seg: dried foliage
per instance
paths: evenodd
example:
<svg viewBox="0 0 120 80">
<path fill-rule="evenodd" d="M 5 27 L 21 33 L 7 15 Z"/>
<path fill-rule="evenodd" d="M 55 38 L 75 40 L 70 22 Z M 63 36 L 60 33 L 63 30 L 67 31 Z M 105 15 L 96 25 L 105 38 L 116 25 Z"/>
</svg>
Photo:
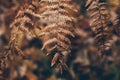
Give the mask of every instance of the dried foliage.
<svg viewBox="0 0 120 80">
<path fill-rule="evenodd" d="M 0 80 L 57 80 L 61 79 L 62 80 L 120 80 L 120 67 L 119 69 L 120 63 L 120 54 L 119 56 L 120 49 L 119 26 L 120 28 L 119 21 L 119 6 L 120 8 L 119 0 L 6 0 L 0 0 Z M 102 57 L 98 56 L 100 55 L 105 55 Z"/>
<path fill-rule="evenodd" d="M 19 39 L 24 37 L 24 36 L 25 33 L 25 37 L 27 35 L 30 35 L 32 38 L 35 37 L 35 33 L 33 32 L 35 27 L 36 27 L 35 24 L 36 14 L 35 16 L 36 12 L 35 14 L 34 12 L 36 6 L 37 8 L 37 4 L 35 7 L 34 4 L 33 5 L 29 5 L 27 4 L 22 7 L 21 8 L 18 12 L 16 16 L 14 21 L 10 24 L 11 32 L 10 43 L 9 41 L 10 50 L 11 50 L 15 49 L 18 53 L 23 54 L 22 50 L 20 49 L 21 45 L 20 47 L 19 42 L 20 42 Z M 23 36 L 19 37 L 19 35 L 23 35 Z"/>
<path fill-rule="evenodd" d="M 51 65 L 52 67 L 56 62 L 60 62 L 58 63 L 64 66 L 65 65 L 62 59 L 63 57 L 69 53 L 70 53 L 71 43 L 69 36 L 74 37 L 74 33 L 73 32 L 76 27 L 75 22 L 76 24 L 77 19 L 76 18 L 78 14 L 78 9 L 77 7 L 72 1 L 68 0 L 64 1 L 66 0 L 54 0 L 52 1 L 41 1 L 40 4 L 40 8 L 41 6 L 40 12 L 39 12 L 42 17 L 41 20 L 41 25 L 42 23 L 41 27 L 42 27 L 41 31 L 40 36 L 43 42 L 43 45 L 42 50 L 44 50 L 48 53 L 45 55 L 52 55 L 52 54 L 54 55 L 52 60 Z"/>
<path fill-rule="evenodd" d="M 110 43 L 112 31 L 112 25 L 111 25 L 112 23 L 110 19 L 111 17 L 109 9 L 109 5 L 107 4 L 106 0 L 88 0 L 87 6 L 88 4 L 89 6 L 87 10 L 89 18 L 90 23 L 90 27 L 91 26 L 93 31 L 95 34 L 95 38 L 96 42 L 99 47 L 99 49 L 103 54 L 107 49 L 108 51 L 111 45 L 110 44 Z"/>
<path fill-rule="evenodd" d="M 42 40 L 43 45 L 41 49 L 41 50 L 45 51 L 46 55 L 52 55 L 51 67 L 52 66 L 53 66 L 58 62 L 59 67 L 67 67 L 65 63 L 64 62 L 64 56 L 70 53 L 71 44 L 70 37 L 74 37 L 74 28 L 76 28 L 76 26 L 77 18 L 79 10 L 76 4 L 72 3 L 72 1 L 66 1 L 62 0 L 58 1 L 57 0 L 49 1 L 37 1 L 33 0 L 31 3 L 27 4 L 24 5 L 18 12 L 16 16 L 14 21 L 12 22 L 10 26 L 11 30 L 11 35 L 9 44 L 9 48 L 10 52 L 6 52 L 8 53 L 12 52 L 13 54 L 16 51 L 21 54 L 24 55 L 23 51 L 21 50 L 21 46 L 19 45 L 19 41 L 23 36 L 19 38 L 19 35 L 23 34 L 24 35 L 28 35 L 32 38 L 38 38 L 41 40 Z"/>
</svg>

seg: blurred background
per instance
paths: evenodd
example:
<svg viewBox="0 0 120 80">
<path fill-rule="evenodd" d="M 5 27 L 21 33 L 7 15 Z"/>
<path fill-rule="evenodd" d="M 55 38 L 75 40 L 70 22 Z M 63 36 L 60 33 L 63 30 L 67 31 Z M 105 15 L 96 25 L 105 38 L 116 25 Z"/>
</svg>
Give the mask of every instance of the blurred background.
<svg viewBox="0 0 120 80">
<path fill-rule="evenodd" d="M 78 0 L 78 4 L 81 8 L 81 13 L 80 18 L 78 24 L 80 28 L 76 30 L 76 33 L 78 33 L 72 41 L 72 46 L 71 55 L 67 56 L 65 61 L 68 66 L 69 70 L 64 70 L 61 72 L 50 67 L 50 61 L 40 50 L 41 46 L 41 42 L 40 40 L 36 38 L 32 39 L 27 39 L 30 37 L 23 37 L 20 41 L 21 48 L 24 52 L 29 58 L 25 59 L 24 59 L 20 56 L 18 54 L 14 54 L 10 55 L 6 60 L 5 58 L 5 68 L 0 67 L 0 80 L 120 80 L 120 53 L 119 55 L 120 49 L 120 37 L 113 32 L 112 38 L 113 38 L 111 46 L 112 46 L 109 51 L 107 51 L 105 60 L 102 59 L 98 56 L 99 52 L 98 52 L 96 44 L 94 40 L 94 35 L 89 25 L 87 15 L 86 17 L 85 1 L 87 0 Z M 27 1 L 27 3 L 31 0 L 0 0 L 0 56 L 6 55 L 2 53 L 2 49 L 7 46 L 10 36 L 10 30 L 9 26 L 12 21 L 13 21 L 16 14 L 21 6 L 25 4 Z M 120 0 L 108 0 L 113 20 L 116 11 L 120 11 Z M 20 37 L 23 35 L 22 33 Z M 0 60 L 2 64 L 2 60 Z"/>
</svg>

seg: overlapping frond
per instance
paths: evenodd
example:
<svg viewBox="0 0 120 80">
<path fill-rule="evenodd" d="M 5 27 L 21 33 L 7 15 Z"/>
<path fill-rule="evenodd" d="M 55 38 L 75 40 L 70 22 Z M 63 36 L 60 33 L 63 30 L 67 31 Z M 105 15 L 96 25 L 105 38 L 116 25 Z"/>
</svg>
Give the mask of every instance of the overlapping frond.
<svg viewBox="0 0 120 80">
<path fill-rule="evenodd" d="M 42 42 L 43 46 L 42 46 L 41 50 L 47 54 L 45 55 L 52 55 L 51 66 L 57 65 L 56 66 L 60 65 L 61 67 L 65 67 L 66 64 L 64 62 L 64 55 L 70 53 L 71 45 L 71 41 L 70 37 L 74 37 L 74 29 L 77 21 L 77 17 L 79 14 L 79 9 L 77 5 L 71 0 L 33 0 L 28 4 L 26 4 L 23 6 L 21 8 L 18 12 L 16 16 L 14 21 L 12 22 L 10 26 L 11 30 L 11 36 L 9 44 L 9 50 L 16 51 L 19 53 L 23 54 L 23 53 L 19 46 L 17 37 L 20 36 L 20 32 L 21 33 L 25 35 L 28 35 L 32 37 L 38 38 L 43 41 Z"/>
</svg>

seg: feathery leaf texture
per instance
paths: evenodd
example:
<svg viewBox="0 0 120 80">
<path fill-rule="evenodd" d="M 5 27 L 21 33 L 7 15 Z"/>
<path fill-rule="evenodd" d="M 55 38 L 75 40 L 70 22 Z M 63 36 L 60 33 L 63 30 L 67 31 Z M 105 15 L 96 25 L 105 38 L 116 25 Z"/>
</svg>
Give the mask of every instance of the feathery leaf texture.
<svg viewBox="0 0 120 80">
<path fill-rule="evenodd" d="M 60 63 L 62 62 L 60 61 L 63 61 L 64 56 L 63 52 L 64 53 L 68 54 L 70 51 L 71 46 L 71 42 L 69 36 L 74 37 L 74 33 L 73 33 L 77 19 L 76 20 L 77 15 L 76 15 L 78 12 L 79 11 L 77 7 L 73 2 L 72 4 L 72 0 L 41 0 L 40 4 L 40 8 L 41 8 L 39 12 L 41 16 L 41 18 L 40 22 L 42 23 L 41 26 L 41 31 L 39 35 L 40 39 L 41 38 L 43 42 L 43 47 L 40 49 L 43 50 L 48 54 L 45 55 L 50 55 L 54 54 L 53 57 L 51 64 L 51 66 L 54 66 L 57 62 L 62 66 L 64 65 Z"/>
<path fill-rule="evenodd" d="M 41 49 L 43 51 L 47 54 L 45 55 L 53 55 L 53 59 L 51 61 L 51 66 L 54 66 L 57 62 L 59 65 L 57 66 L 61 65 L 61 67 L 66 67 L 64 62 L 61 61 L 64 61 L 64 54 L 66 54 L 70 53 L 71 43 L 70 37 L 74 37 L 74 33 L 75 24 L 77 21 L 77 16 L 79 12 L 79 8 L 71 1 L 73 0 L 39 0 L 41 1 L 31 0 L 33 1 L 29 4 L 26 4 L 22 7 L 21 8 L 18 12 L 16 16 L 14 21 L 11 23 L 10 28 L 12 29 L 11 34 L 11 36 L 9 44 L 11 50 L 14 49 L 19 53 L 20 53 L 23 55 L 22 49 L 21 51 L 20 46 L 18 46 L 17 36 L 19 36 L 19 32 L 21 32 L 26 35 L 28 35 L 32 37 L 36 37 L 42 40 L 43 45 Z"/>
<path fill-rule="evenodd" d="M 89 22 L 92 30 L 95 34 L 95 40 L 98 45 L 100 51 L 103 52 L 109 49 L 110 48 L 111 34 L 112 29 L 110 17 L 109 7 L 106 1 L 107 0 L 92 0 L 92 2 L 89 0 L 88 0 L 87 5 L 90 3 L 90 4 L 87 10 L 87 13 L 89 17 Z"/>
<path fill-rule="evenodd" d="M 21 8 L 18 12 L 16 16 L 14 21 L 10 24 L 11 31 L 11 35 L 9 43 L 9 49 L 13 51 L 14 51 L 14 50 L 23 55 L 23 53 L 21 49 L 20 48 L 18 41 L 19 39 L 16 38 L 21 35 L 19 34 L 22 33 L 26 35 L 28 35 L 32 37 L 35 37 L 36 36 L 34 32 L 35 24 L 35 19 L 39 19 L 39 16 L 36 12 L 35 14 L 35 10 L 38 6 L 38 3 L 36 2 L 37 3 L 33 2 L 35 3 L 32 2 L 32 5 L 26 4 L 22 7 Z"/>
</svg>

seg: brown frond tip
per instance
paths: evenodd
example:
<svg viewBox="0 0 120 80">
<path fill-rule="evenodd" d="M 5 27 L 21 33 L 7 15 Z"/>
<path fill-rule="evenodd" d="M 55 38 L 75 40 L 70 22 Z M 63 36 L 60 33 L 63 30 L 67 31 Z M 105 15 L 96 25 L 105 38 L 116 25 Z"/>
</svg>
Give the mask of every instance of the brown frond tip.
<svg viewBox="0 0 120 80">
<path fill-rule="evenodd" d="M 99 48 L 98 49 L 102 52 L 103 52 L 109 49 L 111 45 L 110 43 L 111 39 L 112 28 L 110 24 L 111 23 L 110 16 L 109 7 L 107 2 L 105 1 L 107 0 L 94 0 L 90 5 L 87 10 L 87 13 L 89 17 L 89 21 L 91 28 L 95 34 L 95 40 L 98 45 Z M 89 4 L 88 2 L 87 4 Z"/>
<path fill-rule="evenodd" d="M 0 52 L 1 52 L 0 57 L 0 70 L 7 68 L 6 67 L 6 62 L 8 58 L 9 54 L 9 49 L 11 49 L 7 46 L 5 47 L 3 47 L 1 51 Z"/>
</svg>

